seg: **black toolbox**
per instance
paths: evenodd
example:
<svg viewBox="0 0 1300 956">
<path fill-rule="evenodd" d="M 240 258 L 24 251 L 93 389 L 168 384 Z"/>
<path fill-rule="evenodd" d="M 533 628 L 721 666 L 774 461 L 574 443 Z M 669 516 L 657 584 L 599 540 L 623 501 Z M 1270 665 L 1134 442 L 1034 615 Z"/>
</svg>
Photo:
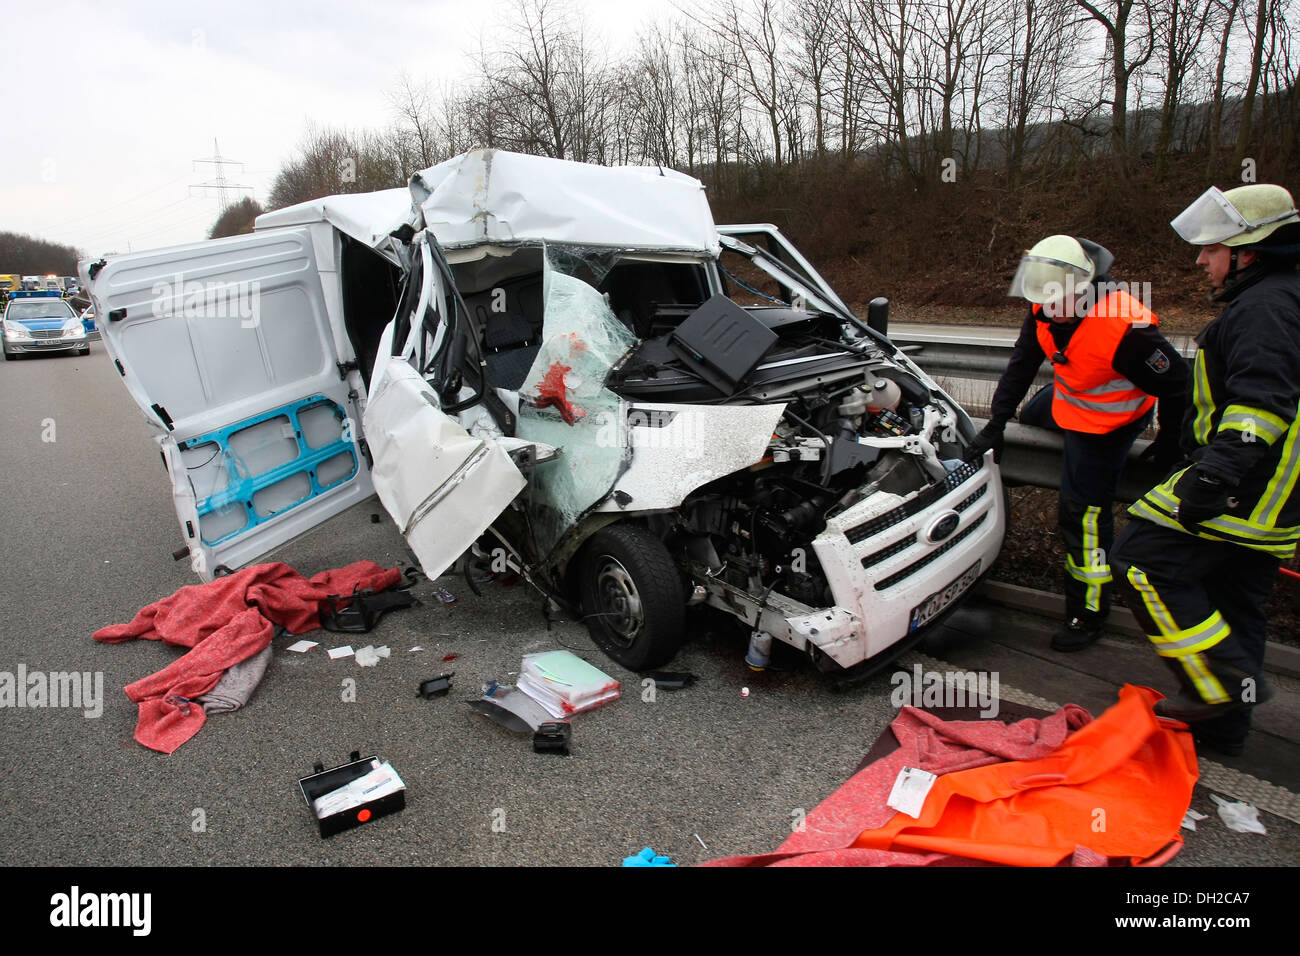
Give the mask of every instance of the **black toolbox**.
<svg viewBox="0 0 1300 956">
<path fill-rule="evenodd" d="M 314 803 L 317 799 L 362 777 L 374 769 L 374 765 L 384 763 L 377 756 L 361 757 L 358 750 L 350 753 L 350 762 L 327 771 L 319 761 L 314 766 L 314 773 L 299 780 L 299 787 L 309 809 L 315 815 Z M 372 820 L 403 809 L 405 805 L 405 792 L 404 788 L 378 798 L 317 819 L 322 839 L 361 825 Z"/>
</svg>

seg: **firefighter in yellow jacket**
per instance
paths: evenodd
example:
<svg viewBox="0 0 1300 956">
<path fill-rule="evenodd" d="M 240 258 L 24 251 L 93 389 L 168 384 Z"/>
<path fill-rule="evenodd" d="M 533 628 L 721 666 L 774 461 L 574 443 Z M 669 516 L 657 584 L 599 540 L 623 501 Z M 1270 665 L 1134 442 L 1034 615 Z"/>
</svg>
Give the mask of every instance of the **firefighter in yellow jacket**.
<svg viewBox="0 0 1300 956">
<path fill-rule="evenodd" d="M 1222 192 L 1212 187 L 1170 223 L 1185 241 L 1202 247 L 1197 262 L 1205 270 L 1224 310 L 1197 336 L 1193 401 L 1184 427 L 1183 444 L 1187 459 L 1129 510 L 1134 518 L 1115 546 L 1114 571 L 1133 595 L 1129 602 L 1154 647 L 1179 679 L 1180 692 L 1157 705 L 1157 713 L 1190 723 L 1200 744 L 1230 755 L 1241 753 L 1250 723 L 1250 708 L 1271 696 L 1262 674 L 1266 635 L 1265 603 L 1275 582 L 1280 561 L 1294 555 L 1300 536 L 1300 339 L 1300 216 L 1290 192 L 1277 185 L 1253 184 Z"/>
<path fill-rule="evenodd" d="M 1122 283 L 1113 282 L 1108 273 L 1114 257 L 1103 246 L 1080 237 L 1055 235 L 1038 242 L 1022 259 L 1009 293 L 1033 304 L 991 402 L 990 420 L 970 449 L 975 456 L 992 447 L 999 458 L 1005 425 L 1029 389 L 1041 364 L 1050 357 L 1055 382 L 1035 395 L 1021 411 L 1020 422 L 1061 432 L 1063 445 L 1058 521 L 1066 554 L 1066 621 L 1050 642 L 1054 651 L 1073 652 L 1087 648 L 1099 638 L 1110 608 L 1112 574 L 1108 557 L 1114 537 L 1113 499 L 1127 456 L 1137 436 L 1148 426 L 1158 397 L 1161 429 L 1146 458 L 1166 466 L 1178 457 L 1178 431 L 1186 403 L 1189 375 L 1185 359 L 1159 334 L 1157 317 Z"/>
</svg>

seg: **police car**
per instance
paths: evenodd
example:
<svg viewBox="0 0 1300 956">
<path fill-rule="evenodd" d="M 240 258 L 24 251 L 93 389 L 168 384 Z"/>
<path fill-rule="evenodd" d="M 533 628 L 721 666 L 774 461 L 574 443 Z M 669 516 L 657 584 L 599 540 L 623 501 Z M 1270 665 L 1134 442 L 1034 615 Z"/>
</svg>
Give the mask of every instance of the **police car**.
<svg viewBox="0 0 1300 956">
<path fill-rule="evenodd" d="M 3 316 L 2 354 L 5 360 L 28 354 L 59 352 L 74 352 L 80 355 L 88 355 L 90 348 L 83 322 L 57 291 L 20 291 L 11 292 Z"/>
</svg>

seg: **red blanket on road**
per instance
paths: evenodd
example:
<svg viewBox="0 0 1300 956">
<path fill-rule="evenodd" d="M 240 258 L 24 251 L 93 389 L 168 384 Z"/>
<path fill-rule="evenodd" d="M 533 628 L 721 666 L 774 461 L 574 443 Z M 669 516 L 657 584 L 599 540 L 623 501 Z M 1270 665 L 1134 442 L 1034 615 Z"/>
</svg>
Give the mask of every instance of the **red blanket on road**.
<svg viewBox="0 0 1300 956">
<path fill-rule="evenodd" d="M 269 645 L 277 625 L 297 635 L 320 627 L 318 603 L 330 595 L 349 595 L 357 588 L 379 592 L 396 584 L 402 576 L 397 568 L 385 569 L 370 561 L 359 561 L 342 568 L 323 572 L 307 579 L 284 563 L 255 565 L 203 585 L 185 586 L 172 595 L 140 610 L 130 623 L 103 627 L 92 636 L 97 640 L 114 644 L 142 637 L 192 649 L 155 674 L 126 686 L 125 693 L 140 706 L 135 739 L 146 747 L 170 754 L 196 733 L 205 721 L 204 707 L 195 700 L 215 687 L 226 669 L 260 652 Z"/>
</svg>

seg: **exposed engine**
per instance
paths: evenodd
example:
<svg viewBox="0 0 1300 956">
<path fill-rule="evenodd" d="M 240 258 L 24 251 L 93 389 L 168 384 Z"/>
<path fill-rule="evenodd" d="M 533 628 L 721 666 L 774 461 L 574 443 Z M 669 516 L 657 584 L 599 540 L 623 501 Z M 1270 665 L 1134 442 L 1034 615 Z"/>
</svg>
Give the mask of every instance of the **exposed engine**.
<svg viewBox="0 0 1300 956">
<path fill-rule="evenodd" d="M 905 497 L 940 480 L 960 462 L 964 447 L 957 411 L 889 357 L 884 348 L 868 336 L 846 337 L 838 320 L 821 314 L 785 309 L 758 308 L 745 310 L 778 333 L 778 341 L 727 397 L 692 374 L 688 362 L 677 361 L 663 337 L 645 342 L 615 373 L 610 387 L 633 400 L 783 404 L 787 406 L 762 462 L 698 489 L 682 504 L 679 523 L 669 534 L 685 552 L 687 565 L 696 575 L 709 575 L 764 599 L 774 590 L 812 608 L 835 604 L 811 545 L 831 517 L 881 490 Z"/>
</svg>

